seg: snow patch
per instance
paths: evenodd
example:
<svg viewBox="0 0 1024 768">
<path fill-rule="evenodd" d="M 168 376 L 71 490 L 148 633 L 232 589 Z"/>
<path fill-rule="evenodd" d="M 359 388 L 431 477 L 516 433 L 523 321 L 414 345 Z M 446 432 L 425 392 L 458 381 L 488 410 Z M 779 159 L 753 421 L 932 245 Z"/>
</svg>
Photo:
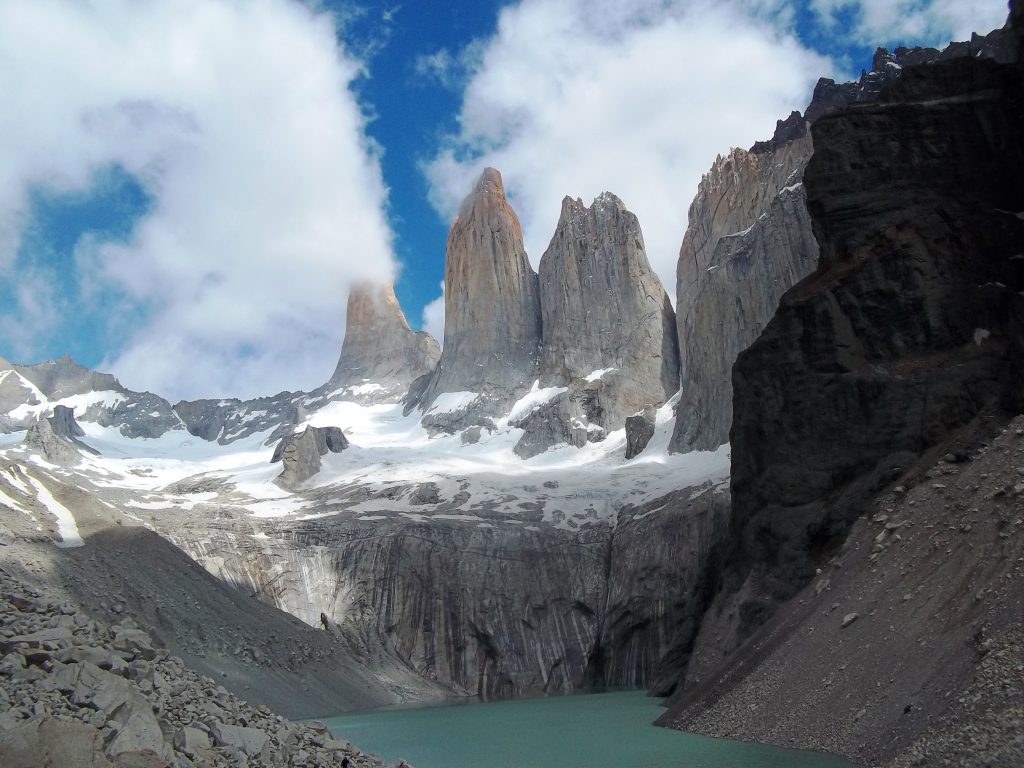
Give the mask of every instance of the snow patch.
<svg viewBox="0 0 1024 768">
<path fill-rule="evenodd" d="M 567 387 L 555 387 L 539 388 L 539 380 L 535 380 L 530 391 L 514 404 L 507 418 L 508 422 L 516 421 L 528 415 L 560 394 L 567 391 Z"/>
<path fill-rule="evenodd" d="M 588 382 L 593 382 L 603 378 L 604 375 L 616 371 L 617 367 L 608 367 L 610 368 L 599 369 L 592 372 L 584 378 Z"/>
<path fill-rule="evenodd" d="M 57 520 L 58 534 L 62 540 L 56 546 L 63 548 L 70 548 L 83 546 L 84 542 L 80 536 L 74 516 L 70 511 L 56 500 L 45 486 L 30 476 L 29 481 L 35 489 L 38 499 Z"/>
<path fill-rule="evenodd" d="M 480 396 L 479 393 L 464 391 L 458 391 L 456 392 L 448 392 L 439 394 L 431 406 L 426 412 L 428 414 L 437 414 L 450 413 L 464 410 L 478 400 Z"/>
</svg>

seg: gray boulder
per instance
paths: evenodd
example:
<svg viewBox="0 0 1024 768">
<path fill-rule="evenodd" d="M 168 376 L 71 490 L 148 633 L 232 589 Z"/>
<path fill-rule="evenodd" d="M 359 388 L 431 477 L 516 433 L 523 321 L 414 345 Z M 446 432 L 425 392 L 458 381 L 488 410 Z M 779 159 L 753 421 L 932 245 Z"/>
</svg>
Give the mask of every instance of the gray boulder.
<svg viewBox="0 0 1024 768">
<path fill-rule="evenodd" d="M 275 449 L 271 462 L 275 463 L 279 461 L 283 463 L 283 471 L 274 481 L 283 487 L 292 488 L 318 473 L 321 467 L 321 457 L 329 452 L 341 453 L 350 444 L 339 427 L 318 427 L 308 426 L 300 433 L 288 435 L 282 438 Z"/>
<path fill-rule="evenodd" d="M 625 424 L 626 438 L 627 442 L 625 455 L 626 461 L 640 454 L 646 447 L 655 433 L 657 410 L 651 406 L 642 411 L 627 418 Z"/>
</svg>

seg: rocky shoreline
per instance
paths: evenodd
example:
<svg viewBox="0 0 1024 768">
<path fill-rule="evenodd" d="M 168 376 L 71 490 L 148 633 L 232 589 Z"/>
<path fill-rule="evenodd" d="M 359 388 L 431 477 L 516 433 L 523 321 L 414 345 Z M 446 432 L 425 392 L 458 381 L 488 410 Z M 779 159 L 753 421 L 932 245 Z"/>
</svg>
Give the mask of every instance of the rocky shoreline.
<svg viewBox="0 0 1024 768">
<path fill-rule="evenodd" d="M 188 768 L 193 765 L 232 768 L 344 766 L 348 768 L 383 768 L 386 764 L 345 742 L 334 739 L 321 722 L 295 723 L 262 706 L 253 706 L 228 691 L 215 680 L 192 671 L 128 618 L 109 625 L 62 595 L 48 594 L 24 583 L 9 559 L 0 565 L 0 755 L 6 768 L 107 768 Z M 21 545 L 9 542 L 4 549 Z"/>
</svg>

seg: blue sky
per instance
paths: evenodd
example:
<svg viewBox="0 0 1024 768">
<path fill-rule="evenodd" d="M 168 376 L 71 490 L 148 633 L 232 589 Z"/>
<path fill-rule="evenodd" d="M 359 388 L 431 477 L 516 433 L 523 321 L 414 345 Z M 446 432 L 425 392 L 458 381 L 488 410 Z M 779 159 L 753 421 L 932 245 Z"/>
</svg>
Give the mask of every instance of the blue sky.
<svg viewBox="0 0 1024 768">
<path fill-rule="evenodd" d="M 0 115 L 0 357 L 27 363 L 69 354 L 84 364 L 112 372 L 133 389 L 150 389 L 170 398 L 261 394 L 314 387 L 330 375 L 340 347 L 348 287 L 359 280 L 392 280 L 411 324 L 441 334 L 444 243 L 453 211 L 484 164 L 502 170 L 535 267 L 553 231 L 563 194 L 590 200 L 606 189 L 617 193 L 640 218 L 652 263 L 673 296 L 674 264 L 695 187 L 718 153 L 770 136 L 775 120 L 805 106 L 818 76 L 856 77 L 877 45 L 939 44 L 1000 25 L 1007 15 L 1003 0 L 523 0 L 512 2 L 385 2 L 270 0 L 0 0 L 0 91 L 7 101 Z"/>
</svg>

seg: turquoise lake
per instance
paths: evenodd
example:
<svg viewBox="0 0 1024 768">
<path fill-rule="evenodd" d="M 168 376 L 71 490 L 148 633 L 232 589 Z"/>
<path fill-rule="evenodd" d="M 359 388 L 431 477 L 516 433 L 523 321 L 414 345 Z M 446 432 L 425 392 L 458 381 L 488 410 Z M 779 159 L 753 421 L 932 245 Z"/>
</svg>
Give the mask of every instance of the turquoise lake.
<svg viewBox="0 0 1024 768">
<path fill-rule="evenodd" d="M 348 741 L 393 763 L 405 758 L 414 768 L 852 768 L 852 764 L 836 757 L 692 735 L 653 726 L 652 722 L 664 711 L 657 700 L 640 691 L 620 692 L 427 707 L 396 707 L 324 719 L 334 736 Z"/>
</svg>

